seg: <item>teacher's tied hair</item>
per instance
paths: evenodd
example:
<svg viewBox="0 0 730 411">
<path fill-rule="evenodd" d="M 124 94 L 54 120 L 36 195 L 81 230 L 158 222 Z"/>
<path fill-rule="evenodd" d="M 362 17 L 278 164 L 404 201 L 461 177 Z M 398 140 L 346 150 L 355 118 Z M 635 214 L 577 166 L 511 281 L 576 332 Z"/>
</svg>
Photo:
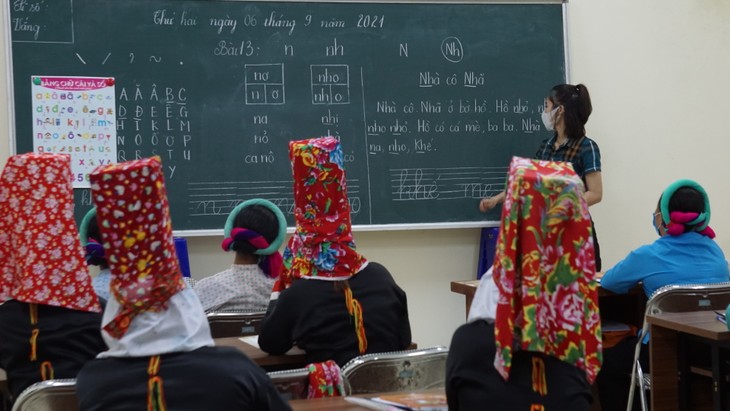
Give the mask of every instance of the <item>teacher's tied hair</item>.
<svg viewBox="0 0 730 411">
<path fill-rule="evenodd" d="M 224 251 L 234 251 L 240 254 L 252 254 L 258 256 L 258 264 L 267 275 L 273 278 L 277 278 L 282 268 L 282 259 L 278 250 L 284 240 L 286 233 L 286 221 L 284 215 L 278 207 L 269 201 L 261 199 L 252 199 L 239 204 L 230 214 L 224 227 L 224 239 L 221 245 Z"/>
<path fill-rule="evenodd" d="M 711 238 L 715 238 L 715 233 L 709 226 L 711 213 L 708 195 L 702 186 L 693 180 L 683 179 L 675 182 L 667 187 L 660 198 L 659 205 L 663 222 L 669 235 L 679 235 L 687 232 L 696 231 Z"/>
<path fill-rule="evenodd" d="M 564 106 L 563 116 L 566 135 L 570 139 L 578 139 L 586 135 L 585 126 L 592 111 L 592 106 L 590 96 L 587 87 L 582 84 L 575 85 L 567 84 L 560 84 L 552 87 L 549 99 L 556 105 Z"/>
</svg>

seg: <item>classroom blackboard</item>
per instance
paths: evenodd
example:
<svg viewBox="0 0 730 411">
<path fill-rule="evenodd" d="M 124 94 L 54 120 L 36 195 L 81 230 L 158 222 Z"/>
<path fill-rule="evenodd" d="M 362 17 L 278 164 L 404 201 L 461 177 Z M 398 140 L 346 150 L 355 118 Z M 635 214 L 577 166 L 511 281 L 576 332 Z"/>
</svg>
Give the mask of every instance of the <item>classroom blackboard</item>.
<svg viewBox="0 0 730 411">
<path fill-rule="evenodd" d="M 478 213 L 478 199 L 501 191 L 511 155 L 534 156 L 540 141 L 550 136 L 539 121 L 543 100 L 553 85 L 566 81 L 563 4 L 289 2 L 133 0 L 9 0 L 9 15 L 16 153 L 33 151 L 33 123 L 36 119 L 31 96 L 31 76 L 93 76 L 114 78 L 118 162 L 159 154 L 164 166 L 175 230 L 221 230 L 228 212 L 240 202 L 258 196 L 278 203 L 292 221 L 292 187 L 287 144 L 290 140 L 329 135 L 341 138 L 354 224 L 367 226 L 494 221 L 499 215 Z M 77 215 L 91 206 L 88 189 L 76 189 Z"/>
</svg>

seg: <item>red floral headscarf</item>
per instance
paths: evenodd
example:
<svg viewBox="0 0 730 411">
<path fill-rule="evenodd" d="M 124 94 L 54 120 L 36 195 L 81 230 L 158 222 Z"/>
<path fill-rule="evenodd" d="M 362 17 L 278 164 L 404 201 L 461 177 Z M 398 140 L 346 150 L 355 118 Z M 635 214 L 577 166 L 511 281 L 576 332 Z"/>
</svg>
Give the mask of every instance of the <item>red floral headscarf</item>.
<svg viewBox="0 0 730 411">
<path fill-rule="evenodd" d="M 158 156 L 139 160 L 99 167 L 90 174 L 92 198 L 96 206 L 102 239 L 112 275 L 110 286 L 113 295 L 122 307 L 115 319 L 104 326 L 104 330 L 117 339 L 125 334 L 134 316 L 144 312 L 159 312 L 166 309 L 168 300 L 185 287 L 176 255 L 162 167 Z"/>
<path fill-rule="evenodd" d="M 82 311 L 101 312 L 97 295 L 93 289 L 73 216 L 73 192 L 71 180 L 71 160 L 69 155 L 29 153 L 10 157 L 3 171 L 0 183 L 0 256 L 2 262 L 0 266 L 0 298 L 61 307 Z"/>
<path fill-rule="evenodd" d="M 367 263 L 366 259 L 356 252 L 351 230 L 350 208 L 347 195 L 342 151 L 339 141 L 332 137 L 317 138 L 290 142 L 289 147 L 293 172 L 296 228 L 284 252 L 283 260 L 284 271 L 274 286 L 272 300 L 296 278 L 306 278 L 313 280 L 341 281 L 351 278 Z M 344 283 L 345 304 L 355 326 L 355 330 L 358 340 L 358 349 L 361 354 L 367 351 L 367 340 L 364 327 L 362 308 L 358 300 L 354 297 L 348 284 Z"/>
<path fill-rule="evenodd" d="M 342 151 L 339 141 L 332 137 L 324 137 L 290 142 L 289 147 L 294 179 L 294 192 L 296 229 L 284 252 L 284 283 L 290 282 L 292 278 L 308 277 L 312 279 L 327 280 L 345 280 L 356 274 L 366 262 L 365 258 L 356 252 L 351 230 L 350 206 L 348 201 Z"/>
<path fill-rule="evenodd" d="M 589 382 L 593 382 L 600 369 L 602 361 L 601 333 L 594 254 L 590 217 L 584 195 L 584 186 L 569 163 L 532 160 L 515 157 L 511 162 L 494 267 L 494 280 L 501 292 L 496 314 L 495 333 L 497 352 L 494 365 L 504 378 L 508 379 L 513 350 L 535 351 L 550 355 L 584 370 Z"/>
<path fill-rule="evenodd" d="M 14 259 L 13 248 L 11 245 L 10 235 L 9 231 L 11 226 L 10 222 L 11 216 L 6 213 L 7 209 L 7 202 L 9 190 L 3 183 L 0 187 L 0 214 L 0 303 L 12 299 L 11 295 L 11 291 L 14 283 L 16 271 L 16 265 Z"/>
</svg>

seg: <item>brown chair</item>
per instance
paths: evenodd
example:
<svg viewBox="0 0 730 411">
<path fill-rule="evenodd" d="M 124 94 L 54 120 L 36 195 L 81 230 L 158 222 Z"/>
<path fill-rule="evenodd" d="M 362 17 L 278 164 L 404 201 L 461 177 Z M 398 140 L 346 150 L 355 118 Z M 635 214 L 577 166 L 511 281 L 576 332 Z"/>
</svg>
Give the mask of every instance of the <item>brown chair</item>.
<svg viewBox="0 0 730 411">
<path fill-rule="evenodd" d="M 730 304 L 730 281 L 721 283 L 672 285 L 665 286 L 655 291 L 647 302 L 641 335 L 646 335 L 649 331 L 650 326 L 646 321 L 646 316 L 666 312 L 680 312 L 710 310 L 725 310 Z M 628 402 L 627 411 L 632 410 L 635 387 L 639 387 L 642 411 L 648 411 L 648 405 L 645 392 L 651 389 L 651 375 L 642 371 L 639 361 L 642 339 L 636 344 L 634 359 L 631 385 Z"/>
<path fill-rule="evenodd" d="M 351 359 L 342 369 L 343 379 L 349 386 L 350 394 L 364 394 L 380 392 L 401 391 L 411 391 L 441 387 L 445 387 L 445 368 L 448 355 L 448 348 L 443 346 L 437 346 L 428 348 L 391 352 L 367 354 Z"/>
<path fill-rule="evenodd" d="M 309 372 L 307 368 L 298 368 L 300 369 L 295 369 L 271 372 L 267 373 L 278 391 L 285 400 L 302 399 L 306 399 L 308 395 L 309 381 Z"/>
<path fill-rule="evenodd" d="M 76 394 L 76 379 L 56 379 L 35 383 L 24 390 L 18 397 L 13 406 L 12 411 L 79 411 L 79 406 Z"/>
<path fill-rule="evenodd" d="M 265 312 L 219 311 L 221 312 L 211 312 L 207 314 L 212 336 L 214 338 L 247 336 L 259 334 L 261 325 L 265 316 Z"/>
</svg>

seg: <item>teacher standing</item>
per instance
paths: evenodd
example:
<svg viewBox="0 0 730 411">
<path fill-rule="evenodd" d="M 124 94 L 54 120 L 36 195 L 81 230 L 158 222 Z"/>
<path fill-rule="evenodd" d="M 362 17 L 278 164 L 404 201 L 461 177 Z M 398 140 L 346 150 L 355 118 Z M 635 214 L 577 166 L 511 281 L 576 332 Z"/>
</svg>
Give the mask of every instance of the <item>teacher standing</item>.
<svg viewBox="0 0 730 411">
<path fill-rule="evenodd" d="M 585 198 L 589 206 L 599 203 L 602 199 L 603 189 L 602 183 L 600 150 L 596 142 L 586 136 L 585 125 L 592 111 L 592 106 L 588 89 L 582 84 L 575 85 L 567 84 L 561 84 L 553 87 L 545 101 L 542 119 L 546 129 L 555 133 L 552 137 L 543 141 L 535 156 L 538 160 L 563 161 L 572 163 L 574 169 L 586 186 Z M 504 201 L 505 193 L 501 192 L 495 196 L 481 200 L 479 206 L 481 212 L 486 212 Z M 595 248 L 596 270 L 601 271 L 600 251 L 594 227 L 592 228 Z"/>
</svg>

